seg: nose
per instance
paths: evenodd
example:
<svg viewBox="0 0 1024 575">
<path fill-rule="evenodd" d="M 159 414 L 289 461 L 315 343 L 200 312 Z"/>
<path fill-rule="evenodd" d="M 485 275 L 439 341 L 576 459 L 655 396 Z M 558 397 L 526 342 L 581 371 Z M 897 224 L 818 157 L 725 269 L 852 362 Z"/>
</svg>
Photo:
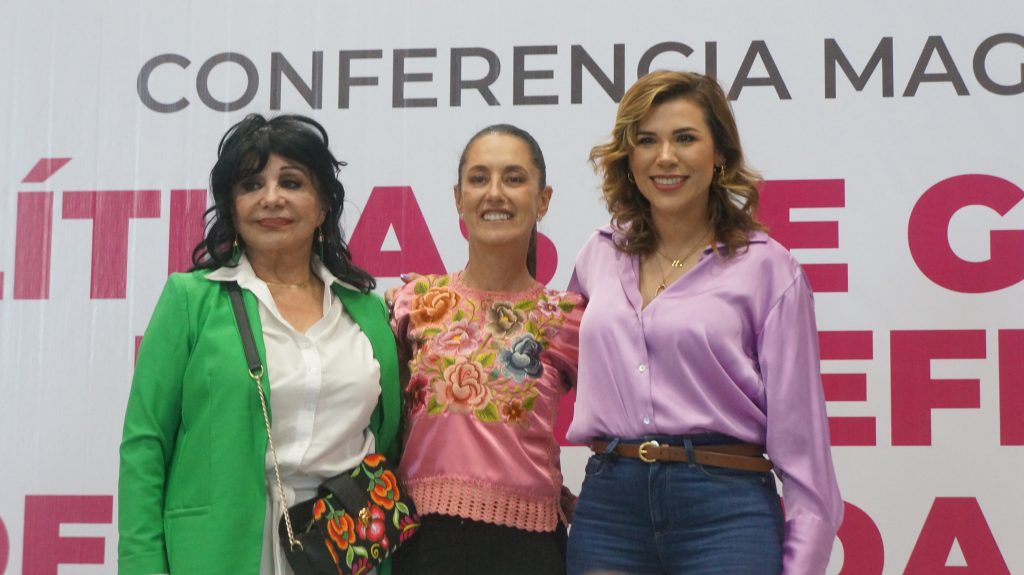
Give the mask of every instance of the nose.
<svg viewBox="0 0 1024 575">
<path fill-rule="evenodd" d="M 669 166 L 677 163 L 678 159 L 672 142 L 666 141 L 659 147 L 657 159 L 658 164 L 664 166 L 668 165 Z"/>
<path fill-rule="evenodd" d="M 268 184 L 261 200 L 263 204 L 270 206 L 282 203 L 284 196 L 281 189 L 276 182 Z"/>
<path fill-rule="evenodd" d="M 498 174 L 490 179 L 485 191 L 485 198 L 496 201 L 504 200 L 504 192 L 502 186 L 502 180 L 500 174 Z"/>
</svg>

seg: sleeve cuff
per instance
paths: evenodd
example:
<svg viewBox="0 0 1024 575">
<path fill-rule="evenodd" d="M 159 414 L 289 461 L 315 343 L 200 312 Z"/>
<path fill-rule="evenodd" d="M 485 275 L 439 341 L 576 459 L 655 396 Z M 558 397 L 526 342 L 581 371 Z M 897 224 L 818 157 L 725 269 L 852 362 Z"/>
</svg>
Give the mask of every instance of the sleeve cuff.
<svg viewBox="0 0 1024 575">
<path fill-rule="evenodd" d="M 825 573 L 829 561 L 837 530 L 826 522 L 813 515 L 799 512 L 786 521 L 785 536 L 783 546 L 783 575 L 821 575 Z"/>
</svg>

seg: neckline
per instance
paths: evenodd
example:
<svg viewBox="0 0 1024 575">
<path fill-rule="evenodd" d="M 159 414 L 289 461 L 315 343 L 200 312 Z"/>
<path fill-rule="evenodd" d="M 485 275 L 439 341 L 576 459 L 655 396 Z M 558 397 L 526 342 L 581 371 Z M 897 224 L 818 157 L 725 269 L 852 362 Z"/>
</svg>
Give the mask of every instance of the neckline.
<svg viewBox="0 0 1024 575">
<path fill-rule="evenodd" d="M 514 299 L 519 296 L 530 294 L 539 293 L 545 289 L 545 285 L 535 280 L 532 286 L 519 291 L 514 291 L 488 290 L 476 288 L 466 285 L 462 280 L 463 269 L 453 274 L 449 274 L 450 284 L 459 288 L 459 290 L 493 297 L 498 296 L 506 296 L 510 299 Z"/>
</svg>

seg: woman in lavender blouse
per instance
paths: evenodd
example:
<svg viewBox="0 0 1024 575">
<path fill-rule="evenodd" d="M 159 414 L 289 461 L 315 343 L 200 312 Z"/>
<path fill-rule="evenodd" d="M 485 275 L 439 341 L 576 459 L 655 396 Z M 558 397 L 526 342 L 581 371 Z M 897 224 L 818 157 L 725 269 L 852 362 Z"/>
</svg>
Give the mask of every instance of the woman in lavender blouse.
<svg viewBox="0 0 1024 575">
<path fill-rule="evenodd" d="M 735 122 L 725 95 L 715 80 L 700 74 L 660 71 L 641 78 L 621 99 L 610 142 L 593 148 L 590 158 L 603 178 L 603 194 L 611 215 L 611 225 L 598 230 L 581 250 L 570 287 L 590 300 L 581 325 L 578 397 L 568 438 L 593 448 L 572 526 L 567 558 L 569 573 L 810 574 L 824 573 L 843 509 L 833 469 L 822 387 L 812 293 L 801 267 L 783 247 L 769 237 L 754 216 L 758 201 L 757 176 L 745 163 Z M 774 477 L 781 479 L 786 506 L 783 512 Z"/>
</svg>

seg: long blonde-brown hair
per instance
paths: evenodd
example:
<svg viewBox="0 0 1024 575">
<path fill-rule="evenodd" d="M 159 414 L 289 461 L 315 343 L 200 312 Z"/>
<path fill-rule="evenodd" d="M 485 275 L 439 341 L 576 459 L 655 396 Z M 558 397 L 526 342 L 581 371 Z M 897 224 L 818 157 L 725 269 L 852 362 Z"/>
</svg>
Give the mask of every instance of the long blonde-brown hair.
<svg viewBox="0 0 1024 575">
<path fill-rule="evenodd" d="M 729 258 L 747 245 L 750 232 L 765 228 L 754 216 L 759 198 L 757 185 L 760 176 L 745 164 L 738 131 L 730 105 L 720 85 L 712 77 L 696 73 L 660 70 L 642 77 L 625 93 L 619 105 L 610 142 L 596 146 L 590 151 L 590 160 L 597 172 L 603 176 L 602 191 L 613 225 L 626 239 L 617 245 L 622 252 L 649 256 L 657 247 L 659 239 L 653 224 L 650 205 L 629 177 L 629 155 L 635 147 L 639 125 L 652 109 L 668 101 L 683 98 L 699 106 L 712 135 L 716 152 L 724 159 L 724 170 L 717 168 L 710 189 L 708 205 L 713 240 L 725 244 Z"/>
</svg>

